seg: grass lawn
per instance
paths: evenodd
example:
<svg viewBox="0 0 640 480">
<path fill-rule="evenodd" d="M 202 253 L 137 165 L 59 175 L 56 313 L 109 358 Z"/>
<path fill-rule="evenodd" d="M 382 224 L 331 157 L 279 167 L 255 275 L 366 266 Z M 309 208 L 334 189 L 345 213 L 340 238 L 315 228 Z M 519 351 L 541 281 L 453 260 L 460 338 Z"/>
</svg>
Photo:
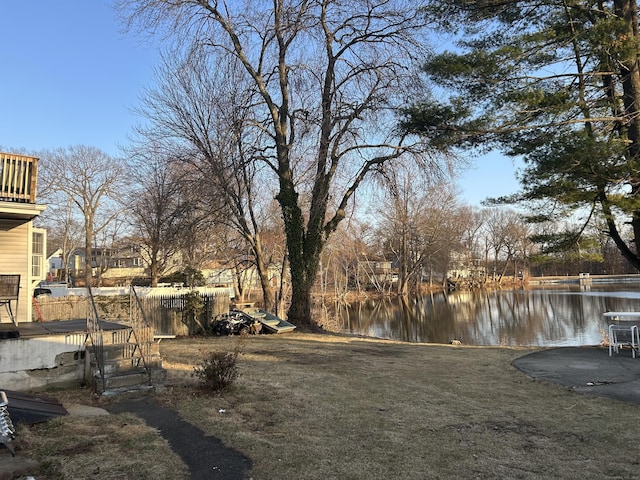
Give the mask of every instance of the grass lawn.
<svg viewBox="0 0 640 480">
<path fill-rule="evenodd" d="M 640 457 L 637 453 L 640 406 L 593 396 L 578 394 L 561 387 L 531 380 L 511 366 L 512 359 L 528 353 L 529 349 L 412 344 L 327 334 L 294 334 L 164 340 L 160 347 L 171 386 L 156 398 L 177 410 L 188 421 L 249 457 L 254 465 L 250 477 L 256 480 L 399 479 L 640 479 Z M 19 445 L 27 455 L 41 463 L 41 478 L 160 479 L 188 479 L 187 469 L 156 432 L 129 414 L 95 418 L 61 417 L 42 425 L 19 428 Z M 232 351 L 240 343 L 241 353 L 238 359 L 240 375 L 231 389 L 220 395 L 204 394 L 191 372 L 208 351 Z M 87 390 L 53 392 L 62 401 L 100 405 L 110 400 L 93 400 Z"/>
</svg>

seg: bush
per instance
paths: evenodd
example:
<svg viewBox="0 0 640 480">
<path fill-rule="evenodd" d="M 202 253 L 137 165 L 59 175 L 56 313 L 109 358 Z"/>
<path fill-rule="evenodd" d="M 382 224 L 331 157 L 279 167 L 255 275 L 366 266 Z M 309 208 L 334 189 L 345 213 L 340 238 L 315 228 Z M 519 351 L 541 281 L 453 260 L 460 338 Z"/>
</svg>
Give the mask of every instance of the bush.
<svg viewBox="0 0 640 480">
<path fill-rule="evenodd" d="M 202 322 L 201 316 L 204 308 L 204 301 L 199 292 L 195 290 L 192 290 L 183 295 L 184 303 L 182 321 L 188 328 L 191 335 L 206 333 L 206 329 Z"/>
<path fill-rule="evenodd" d="M 239 375 L 238 369 L 236 363 L 239 352 L 237 348 L 234 352 L 227 352 L 213 351 L 206 353 L 204 358 L 194 369 L 193 375 L 199 379 L 202 383 L 204 388 L 213 392 L 218 392 L 223 391 L 230 387 L 231 385 Z"/>
<path fill-rule="evenodd" d="M 179 271 L 174 272 L 169 275 L 161 277 L 160 280 L 162 282 L 175 283 L 182 283 L 186 286 L 190 287 L 197 286 L 201 286 L 205 285 L 205 280 L 204 276 L 202 272 L 194 268 L 188 266 Z"/>
</svg>

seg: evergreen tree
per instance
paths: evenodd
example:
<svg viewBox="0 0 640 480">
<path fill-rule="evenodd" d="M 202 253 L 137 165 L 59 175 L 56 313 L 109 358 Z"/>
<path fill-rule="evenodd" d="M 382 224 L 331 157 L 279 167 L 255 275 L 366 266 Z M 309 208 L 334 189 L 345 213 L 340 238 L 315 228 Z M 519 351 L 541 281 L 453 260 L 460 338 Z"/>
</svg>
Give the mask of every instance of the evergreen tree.
<svg viewBox="0 0 640 480">
<path fill-rule="evenodd" d="M 542 222 L 565 217 L 574 212 L 586 212 L 585 225 L 595 212 L 605 219 L 607 232 L 625 258 L 640 269 L 639 247 L 640 237 L 640 89 L 638 13 L 636 0 L 593 1 L 579 0 L 545 0 L 537 1 L 489 0 L 440 2 L 432 0 L 424 13 L 433 17 L 442 29 L 455 37 L 452 49 L 432 56 L 424 67 L 441 99 L 443 90 L 449 94 L 448 101 L 423 100 L 409 108 L 403 126 L 407 131 L 427 136 L 437 144 L 499 149 L 508 155 L 522 157 L 526 165 L 518 175 L 522 186 L 520 193 L 493 200 L 499 203 L 523 202 L 533 209 L 530 220 Z M 584 227 L 579 227 L 561 237 L 541 237 L 549 248 L 573 245 Z M 631 225 L 633 238 L 627 239 L 624 232 L 627 224 Z"/>
</svg>

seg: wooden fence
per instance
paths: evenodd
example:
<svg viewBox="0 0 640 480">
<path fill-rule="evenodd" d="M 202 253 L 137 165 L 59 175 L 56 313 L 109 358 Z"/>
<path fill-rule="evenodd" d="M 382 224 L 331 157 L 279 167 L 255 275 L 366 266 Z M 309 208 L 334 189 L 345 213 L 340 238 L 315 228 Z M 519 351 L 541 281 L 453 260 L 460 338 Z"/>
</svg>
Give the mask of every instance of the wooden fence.
<svg viewBox="0 0 640 480">
<path fill-rule="evenodd" d="M 140 303 L 146 319 L 156 333 L 167 334 L 181 336 L 197 333 L 185 317 L 185 295 L 175 296 L 157 296 L 140 298 Z M 41 296 L 36 299 L 36 305 L 33 310 L 33 321 L 58 321 L 80 319 L 87 319 L 87 302 L 85 296 L 49 297 Z M 107 320 L 130 325 L 132 321 L 131 314 L 131 302 L 135 302 L 135 298 L 131 298 L 127 295 L 116 295 L 112 296 L 95 296 L 96 309 L 101 320 Z M 209 325 L 216 316 L 229 310 L 230 300 L 228 293 L 217 292 L 200 294 L 204 304 L 200 319 L 201 325 Z"/>
</svg>

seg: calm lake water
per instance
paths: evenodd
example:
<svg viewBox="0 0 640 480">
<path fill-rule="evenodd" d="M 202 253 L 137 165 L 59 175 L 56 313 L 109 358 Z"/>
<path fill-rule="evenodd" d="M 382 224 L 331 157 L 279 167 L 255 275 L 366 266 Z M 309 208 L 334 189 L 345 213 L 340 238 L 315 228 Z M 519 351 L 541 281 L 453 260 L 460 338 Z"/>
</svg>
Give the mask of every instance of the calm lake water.
<svg viewBox="0 0 640 480">
<path fill-rule="evenodd" d="M 599 344 L 608 326 L 602 315 L 608 311 L 640 311 L 640 283 L 581 286 L 571 285 L 515 290 L 489 290 L 457 291 L 403 299 L 378 299 L 337 307 L 337 315 L 342 321 L 343 331 L 355 334 L 411 342 L 448 343 L 456 339 L 468 345 L 541 346 L 575 346 Z"/>
</svg>

